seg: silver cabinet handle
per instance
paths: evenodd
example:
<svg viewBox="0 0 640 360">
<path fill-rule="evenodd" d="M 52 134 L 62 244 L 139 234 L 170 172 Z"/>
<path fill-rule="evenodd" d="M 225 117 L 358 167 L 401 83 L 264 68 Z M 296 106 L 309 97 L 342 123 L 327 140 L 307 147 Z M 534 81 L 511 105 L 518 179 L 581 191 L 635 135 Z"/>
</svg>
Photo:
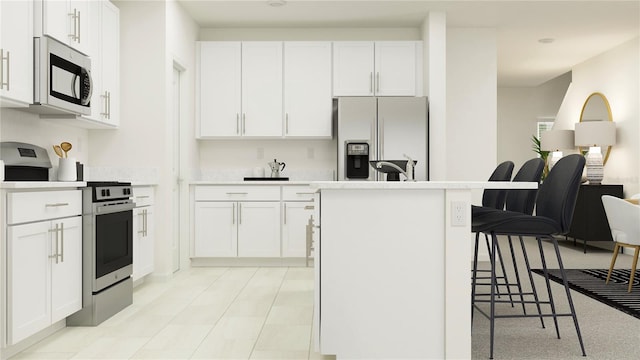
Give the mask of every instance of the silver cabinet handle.
<svg viewBox="0 0 640 360">
<path fill-rule="evenodd" d="M 288 134 L 289 130 L 289 117 L 288 113 L 285 113 L 285 134 Z"/>
<path fill-rule="evenodd" d="M 110 119 L 111 111 L 111 95 L 110 91 L 105 92 L 107 93 L 107 119 Z"/>
<path fill-rule="evenodd" d="M 245 192 L 228 192 L 225 194 L 230 195 L 246 195 L 249 193 Z"/>
<path fill-rule="evenodd" d="M 143 212 L 144 217 L 143 217 L 144 235 L 145 237 L 148 236 L 148 209 L 144 209 Z"/>
<path fill-rule="evenodd" d="M 282 204 L 284 205 L 284 225 L 288 224 L 287 223 L 287 205 L 286 203 Z"/>
<path fill-rule="evenodd" d="M 246 132 L 246 115 L 244 112 L 242 115 L 242 134 L 245 134 Z"/>
<path fill-rule="evenodd" d="M 57 265 L 59 261 L 59 256 L 58 252 L 59 246 L 59 224 L 56 223 L 55 225 L 55 229 L 50 229 L 49 232 L 55 232 L 55 253 L 52 254 L 47 257 L 51 258 L 55 258 L 56 262 Z"/>
<path fill-rule="evenodd" d="M 239 134 L 240 132 L 239 128 L 240 126 L 239 113 L 236 113 L 236 134 Z"/>
<path fill-rule="evenodd" d="M 104 99 L 103 106 L 103 112 L 99 113 L 106 118 L 107 118 L 108 114 L 108 94 L 106 90 L 103 95 L 100 95 L 101 98 Z"/>
<path fill-rule="evenodd" d="M 380 74 L 378 71 L 376 74 L 376 93 L 379 93 L 380 89 Z"/>
<path fill-rule="evenodd" d="M 60 262 L 64 262 L 64 223 L 61 223 L 60 226 L 60 231 L 61 237 L 60 235 L 61 241 L 61 247 L 60 258 Z"/>
<path fill-rule="evenodd" d="M 232 224 L 235 224 L 236 222 L 235 217 L 236 219 L 236 203 L 233 203 L 232 206 L 233 206 L 232 209 Z"/>
<path fill-rule="evenodd" d="M 306 210 L 313 210 L 315 209 L 314 205 L 307 205 L 303 208 Z"/>
<path fill-rule="evenodd" d="M 49 203 L 51 204 L 46 204 L 45 207 L 58 207 L 67 206 L 70 204 L 68 203 Z"/>
<path fill-rule="evenodd" d="M 77 34 L 77 42 L 80 43 L 81 41 L 81 14 L 79 10 L 77 13 L 77 25 L 78 29 Z"/>
<path fill-rule="evenodd" d="M 73 33 L 68 35 L 71 39 L 73 41 L 79 42 L 78 28 L 78 24 L 79 12 L 74 8 L 72 13 L 68 13 L 68 16 L 72 18 L 73 24 Z"/>
<path fill-rule="evenodd" d="M 144 236 L 144 209 L 142 212 L 138 213 L 138 215 L 140 219 L 142 227 L 139 231 L 138 229 L 138 234 L 142 234 L 140 235 Z"/>
<path fill-rule="evenodd" d="M 148 198 L 151 196 L 145 195 L 139 195 L 141 196 L 136 196 L 136 199 L 143 199 Z"/>
<path fill-rule="evenodd" d="M 296 195 L 313 195 L 316 193 L 312 192 L 296 192 Z"/>
<path fill-rule="evenodd" d="M 8 92 L 10 89 L 10 52 L 6 50 L 6 55 L 5 57 L 4 50 L 5 49 L 0 49 L 0 89 L 2 89 L 5 85 Z M 6 80 L 5 82 L 4 73 L 4 68 L 3 64 L 6 59 Z"/>
<path fill-rule="evenodd" d="M 242 203 L 240 203 L 238 204 L 239 210 L 239 225 L 242 225 Z"/>
<path fill-rule="evenodd" d="M 370 87 L 370 91 L 368 92 L 373 93 L 373 72 L 370 72 L 370 79 L 369 83 Z"/>
</svg>

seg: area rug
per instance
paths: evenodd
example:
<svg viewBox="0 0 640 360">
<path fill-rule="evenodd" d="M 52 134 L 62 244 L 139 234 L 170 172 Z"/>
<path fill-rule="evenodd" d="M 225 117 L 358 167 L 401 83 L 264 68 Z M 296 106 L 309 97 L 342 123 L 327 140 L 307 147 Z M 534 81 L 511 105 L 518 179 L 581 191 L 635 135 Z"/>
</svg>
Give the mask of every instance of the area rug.
<svg viewBox="0 0 640 360">
<path fill-rule="evenodd" d="M 608 269 L 565 269 L 570 288 L 601 302 L 635 317 L 640 319 L 640 270 L 636 270 L 633 287 L 631 293 L 627 292 L 629 281 L 630 269 L 614 269 L 609 284 L 605 284 Z M 558 269 L 548 269 L 550 279 L 558 283 L 562 284 L 562 280 Z M 532 271 L 544 277 L 544 275 L 541 269 L 532 269 Z"/>
</svg>

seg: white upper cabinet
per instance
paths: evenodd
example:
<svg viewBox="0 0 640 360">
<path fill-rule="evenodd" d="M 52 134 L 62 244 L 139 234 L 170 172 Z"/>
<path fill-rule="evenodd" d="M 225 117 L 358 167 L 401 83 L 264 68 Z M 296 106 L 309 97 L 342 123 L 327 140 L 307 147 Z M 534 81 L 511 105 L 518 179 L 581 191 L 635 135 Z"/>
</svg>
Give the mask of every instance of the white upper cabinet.
<svg viewBox="0 0 640 360">
<path fill-rule="evenodd" d="M 373 82 L 374 70 L 374 42 L 333 42 L 333 96 L 361 96 L 374 95 L 374 86 Z"/>
<path fill-rule="evenodd" d="M 242 136 L 282 136 L 282 99 L 283 77 L 282 61 L 283 57 L 282 42 L 242 42 Z"/>
<path fill-rule="evenodd" d="M 0 107 L 26 107 L 33 102 L 33 1 L 0 1 Z"/>
<path fill-rule="evenodd" d="M 93 25 L 90 33 L 93 91 L 91 99 L 91 114 L 85 117 L 89 119 L 96 121 L 109 127 L 117 127 L 119 123 L 119 70 L 120 66 L 119 55 L 119 9 L 108 1 L 91 1 L 89 10 L 90 21 Z"/>
<path fill-rule="evenodd" d="M 197 47 L 199 54 L 198 60 L 197 93 L 198 105 L 197 109 L 199 121 L 199 137 L 211 137 L 215 136 L 226 137 L 241 136 L 240 117 L 242 112 L 241 93 L 241 42 L 198 42 Z"/>
<path fill-rule="evenodd" d="M 282 137 L 282 42 L 198 42 L 199 55 L 198 98 L 199 137 Z"/>
<path fill-rule="evenodd" d="M 305 137 L 332 138 L 332 100 L 331 77 L 331 42 L 284 42 L 284 108 L 285 116 L 284 133 L 285 137 Z"/>
<path fill-rule="evenodd" d="M 422 81 L 421 60 L 421 41 L 380 41 L 378 42 L 334 42 L 333 55 L 333 96 L 421 96 L 420 85 Z"/>
<path fill-rule="evenodd" d="M 59 41 L 67 44 L 83 53 L 90 55 L 90 25 L 89 6 L 91 1 L 85 0 L 57 0 L 53 1 L 45 0 L 36 0 L 37 11 L 42 15 L 35 18 L 42 19 L 42 24 L 36 24 L 36 29 L 41 29 L 41 31 L 36 31 L 37 35 L 45 34 L 55 38 Z"/>
</svg>

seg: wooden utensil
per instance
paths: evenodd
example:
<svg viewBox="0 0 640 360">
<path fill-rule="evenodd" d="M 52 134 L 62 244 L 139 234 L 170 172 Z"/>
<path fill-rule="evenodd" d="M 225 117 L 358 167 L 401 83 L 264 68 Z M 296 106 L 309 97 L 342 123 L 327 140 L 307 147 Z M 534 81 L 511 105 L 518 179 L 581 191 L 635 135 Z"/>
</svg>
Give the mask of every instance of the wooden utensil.
<svg viewBox="0 0 640 360">
<path fill-rule="evenodd" d="M 63 153 L 61 147 L 58 145 L 53 145 L 54 152 L 61 158 L 63 157 Z"/>
<path fill-rule="evenodd" d="M 65 158 L 68 157 L 68 150 L 69 152 L 72 148 L 72 144 L 68 142 L 63 142 L 60 144 L 60 148 L 64 151 Z"/>
</svg>

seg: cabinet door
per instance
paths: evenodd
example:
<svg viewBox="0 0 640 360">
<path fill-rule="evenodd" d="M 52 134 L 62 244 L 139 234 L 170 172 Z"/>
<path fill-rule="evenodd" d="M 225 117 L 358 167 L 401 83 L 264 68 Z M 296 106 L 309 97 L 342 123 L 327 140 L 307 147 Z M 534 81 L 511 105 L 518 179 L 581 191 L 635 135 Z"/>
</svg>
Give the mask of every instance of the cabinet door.
<svg viewBox="0 0 640 360">
<path fill-rule="evenodd" d="M 119 81 L 120 77 L 119 32 L 119 9 L 109 1 L 101 1 L 101 16 L 100 20 L 101 46 L 101 90 L 103 110 L 102 112 L 102 121 L 115 127 L 119 125 L 120 95 Z"/>
<path fill-rule="evenodd" d="M 59 229 L 56 235 L 55 231 L 51 234 L 53 250 L 52 253 L 56 253 L 56 244 L 58 247 L 58 258 L 51 259 L 51 322 L 54 323 L 74 313 L 82 308 L 82 219 L 79 215 L 78 217 L 52 221 L 52 231 L 57 223 Z"/>
<path fill-rule="evenodd" d="M 331 77 L 331 42 L 284 42 L 284 86 L 285 136 L 292 137 L 319 137 L 330 138 L 332 134 L 332 100 Z"/>
<path fill-rule="evenodd" d="M 283 95 L 282 42 L 242 42 L 242 135 L 252 137 L 265 137 L 282 136 L 283 120 Z"/>
<path fill-rule="evenodd" d="M 230 137 L 240 136 L 241 96 L 241 42 L 198 42 L 199 54 L 197 84 L 198 113 L 199 137 Z"/>
<path fill-rule="evenodd" d="M 51 279 L 49 275 L 50 256 L 56 251 L 52 251 L 50 229 L 50 221 L 27 224 L 7 227 L 8 240 L 7 245 L 7 302 L 8 340 L 9 344 L 14 344 L 43 329 L 51 324 L 51 304 L 50 300 L 51 286 Z"/>
<path fill-rule="evenodd" d="M 33 102 L 33 1 L 0 1 L 0 47 L 2 56 L 0 56 L 0 107 L 25 107 Z"/>
<path fill-rule="evenodd" d="M 73 34 L 73 27 L 75 24 L 70 14 L 70 4 L 68 0 L 56 1 L 50 1 L 42 0 L 42 32 L 52 37 L 65 44 L 69 44 L 70 38 Z"/>
<path fill-rule="evenodd" d="M 314 204 L 311 202 L 283 202 L 283 209 L 282 244 L 282 257 L 306 257 L 306 227 L 310 218 L 313 214 L 313 209 L 305 209 L 305 207 Z"/>
<path fill-rule="evenodd" d="M 373 84 L 374 70 L 374 42 L 333 42 L 333 96 L 369 96 L 374 94 Z"/>
<path fill-rule="evenodd" d="M 133 216 L 134 241 L 133 246 L 133 272 L 132 279 L 136 280 L 150 274 L 154 268 L 154 250 L 155 252 L 153 231 L 154 227 L 153 206 L 147 206 L 134 209 Z"/>
<path fill-rule="evenodd" d="M 91 114 L 84 117 L 115 127 L 119 125 L 119 10 L 109 1 L 91 1 L 89 5 L 89 21 L 92 25 L 90 34 L 92 77 L 94 90 L 91 99 Z"/>
<path fill-rule="evenodd" d="M 375 94 L 379 96 L 416 96 L 416 81 L 421 81 L 421 79 L 416 79 L 416 43 L 412 41 L 391 41 L 387 42 L 375 42 Z"/>
<path fill-rule="evenodd" d="M 238 215 L 238 257 L 280 257 L 280 202 L 241 202 L 237 204 L 239 208 Z"/>
<path fill-rule="evenodd" d="M 195 202 L 195 237 L 193 253 L 194 257 L 236 257 L 238 253 L 237 240 L 237 203 L 233 202 Z"/>
</svg>

